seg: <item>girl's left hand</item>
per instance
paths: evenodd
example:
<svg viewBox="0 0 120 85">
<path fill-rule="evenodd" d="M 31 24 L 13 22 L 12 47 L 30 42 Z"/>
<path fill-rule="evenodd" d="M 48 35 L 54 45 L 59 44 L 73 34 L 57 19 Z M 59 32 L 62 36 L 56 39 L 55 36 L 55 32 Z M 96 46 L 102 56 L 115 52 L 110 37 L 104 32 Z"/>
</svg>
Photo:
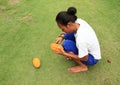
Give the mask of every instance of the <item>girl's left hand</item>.
<svg viewBox="0 0 120 85">
<path fill-rule="evenodd" d="M 57 54 L 64 55 L 65 53 L 64 49 L 57 48 L 59 49 L 59 53 Z"/>
<path fill-rule="evenodd" d="M 62 55 L 67 57 L 67 60 L 72 60 L 72 58 L 67 56 L 66 55 L 67 52 L 64 51 L 64 49 L 59 49 L 60 51 L 58 54 Z M 70 54 L 72 54 L 71 51 Z"/>
</svg>

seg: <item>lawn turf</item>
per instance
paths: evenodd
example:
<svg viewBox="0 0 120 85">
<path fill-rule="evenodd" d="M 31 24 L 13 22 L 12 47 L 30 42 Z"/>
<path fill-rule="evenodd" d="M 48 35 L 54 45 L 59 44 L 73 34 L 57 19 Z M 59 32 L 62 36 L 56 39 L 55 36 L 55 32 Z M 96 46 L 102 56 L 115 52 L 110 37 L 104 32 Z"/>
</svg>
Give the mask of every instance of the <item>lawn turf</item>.
<svg viewBox="0 0 120 85">
<path fill-rule="evenodd" d="M 119 11 L 120 5 L 120 1 L 118 0 L 68 0 L 70 1 L 63 0 L 59 1 L 53 0 L 0 0 L 0 66 L 0 85 L 119 85 L 120 81 L 120 70 L 119 66 L 120 62 L 119 63 L 120 57 L 120 29 L 119 31 L 120 23 L 120 9 Z M 62 10 L 66 10 L 70 6 L 75 6 L 77 9 L 77 16 L 87 21 L 94 29 L 97 35 L 100 42 L 101 48 L 102 58 L 98 64 L 92 67 L 89 67 L 89 70 L 87 72 L 72 74 L 67 71 L 67 67 L 68 68 L 76 64 L 72 61 L 68 61 L 62 56 L 53 53 L 50 49 L 50 43 L 54 42 L 56 38 L 61 31 L 57 26 L 55 21 L 55 17 L 58 12 Z M 41 66 L 39 69 L 35 69 L 32 65 L 32 59 L 35 57 L 39 57 L 41 61 Z M 110 63 L 106 62 L 109 58 L 112 62 Z"/>
</svg>

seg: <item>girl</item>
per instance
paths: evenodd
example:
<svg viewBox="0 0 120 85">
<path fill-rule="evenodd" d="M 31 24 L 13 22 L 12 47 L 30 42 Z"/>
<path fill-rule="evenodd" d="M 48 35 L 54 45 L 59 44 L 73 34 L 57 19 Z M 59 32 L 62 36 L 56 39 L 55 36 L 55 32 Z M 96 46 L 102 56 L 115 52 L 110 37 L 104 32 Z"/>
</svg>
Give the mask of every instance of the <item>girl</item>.
<svg viewBox="0 0 120 85">
<path fill-rule="evenodd" d="M 98 40 L 96 35 L 94 31 L 90 25 L 85 21 L 83 19 L 77 18 L 76 13 L 77 11 L 75 7 L 69 7 L 67 11 L 62 11 L 58 13 L 56 17 L 56 21 L 58 26 L 63 32 L 56 40 L 56 43 L 61 43 L 64 39 L 64 43 L 63 41 L 62 45 L 64 49 L 65 50 L 61 50 L 61 53 L 58 54 L 60 54 L 67 57 L 67 59 L 71 59 L 77 63 L 79 65 L 69 68 L 68 71 L 71 72 L 75 73 L 80 72 L 87 71 L 88 69 L 87 65 L 93 65 L 97 63 L 101 58 L 100 48 Z"/>
</svg>

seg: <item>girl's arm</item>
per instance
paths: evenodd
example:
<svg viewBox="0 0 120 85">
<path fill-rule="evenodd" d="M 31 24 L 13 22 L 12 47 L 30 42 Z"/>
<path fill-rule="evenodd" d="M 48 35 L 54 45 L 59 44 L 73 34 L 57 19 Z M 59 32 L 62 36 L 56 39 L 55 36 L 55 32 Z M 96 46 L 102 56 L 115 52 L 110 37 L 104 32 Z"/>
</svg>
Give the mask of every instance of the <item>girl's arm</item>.
<svg viewBox="0 0 120 85">
<path fill-rule="evenodd" d="M 86 61 L 88 60 L 88 55 L 85 56 L 81 58 L 77 57 L 79 56 L 75 54 L 70 52 L 71 53 L 65 52 L 61 55 L 66 56 L 73 59 L 77 60 Z"/>
<path fill-rule="evenodd" d="M 61 51 L 61 53 L 58 53 L 69 58 L 71 58 L 76 60 L 87 61 L 88 59 L 88 55 L 85 56 L 81 58 L 77 57 L 79 56 L 77 55 L 72 52 L 65 52 L 64 49 L 60 49 Z"/>
<path fill-rule="evenodd" d="M 64 40 L 64 35 L 65 33 L 64 32 L 62 33 L 58 36 L 58 39 L 57 37 L 55 43 L 59 44 L 60 43 Z"/>
</svg>

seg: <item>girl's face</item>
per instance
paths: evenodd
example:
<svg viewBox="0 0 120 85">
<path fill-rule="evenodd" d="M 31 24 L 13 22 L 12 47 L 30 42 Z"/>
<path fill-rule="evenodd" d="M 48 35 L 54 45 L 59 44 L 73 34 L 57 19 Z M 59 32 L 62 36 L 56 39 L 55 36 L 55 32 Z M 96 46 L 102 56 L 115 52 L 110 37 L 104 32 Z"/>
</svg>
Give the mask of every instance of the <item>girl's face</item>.
<svg viewBox="0 0 120 85">
<path fill-rule="evenodd" d="M 74 30 L 74 26 L 73 23 L 69 23 L 65 26 L 59 23 L 57 23 L 58 27 L 64 32 L 66 33 L 70 33 L 74 32 L 75 28 Z"/>
</svg>

